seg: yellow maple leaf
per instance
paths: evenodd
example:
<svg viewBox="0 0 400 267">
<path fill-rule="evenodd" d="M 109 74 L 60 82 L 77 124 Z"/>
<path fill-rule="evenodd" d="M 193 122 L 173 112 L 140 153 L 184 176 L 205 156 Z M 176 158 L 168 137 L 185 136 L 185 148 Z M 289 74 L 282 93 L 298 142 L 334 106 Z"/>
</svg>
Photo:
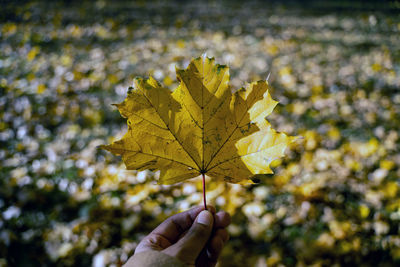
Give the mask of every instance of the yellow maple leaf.
<svg viewBox="0 0 400 267">
<path fill-rule="evenodd" d="M 278 102 L 273 100 L 268 91 L 268 83 L 264 81 L 254 82 L 232 94 L 229 82 L 229 67 L 215 63 L 213 58 L 200 57 L 192 60 L 186 70 L 176 70 L 179 86 L 172 92 L 151 77 L 147 79 L 136 78 L 134 88 L 130 88 L 127 98 L 121 104 L 116 104 L 121 114 L 128 122 L 128 131 L 122 139 L 102 147 L 117 155 L 121 155 L 127 169 L 138 170 L 160 170 L 159 184 L 172 184 L 201 175 L 232 183 L 251 183 L 253 175 L 273 173 L 269 165 L 274 160 L 283 156 L 286 146 L 297 138 L 276 132 L 265 118 L 271 113 Z"/>
</svg>

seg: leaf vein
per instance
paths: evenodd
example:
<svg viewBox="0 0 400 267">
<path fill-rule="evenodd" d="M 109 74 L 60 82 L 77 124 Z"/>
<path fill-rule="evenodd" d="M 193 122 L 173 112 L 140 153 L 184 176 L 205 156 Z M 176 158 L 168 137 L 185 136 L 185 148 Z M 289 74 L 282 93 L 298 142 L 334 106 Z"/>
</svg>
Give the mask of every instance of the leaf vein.
<svg viewBox="0 0 400 267">
<path fill-rule="evenodd" d="M 228 137 L 216 152 L 215 154 L 211 156 L 210 161 L 207 165 L 206 168 L 208 172 L 209 170 L 208 168 L 209 166 L 213 160 L 222 149 L 229 140 L 233 135 L 236 130 L 241 127 L 239 125 L 241 121 L 242 121 L 246 114 L 246 112 L 245 112 L 242 117 L 239 121 L 239 123 L 236 122 L 236 125 L 234 129 Z M 247 108 L 247 103 L 246 106 Z"/>
<path fill-rule="evenodd" d="M 186 153 L 192 160 L 199 169 L 200 169 L 200 167 L 197 163 L 193 157 L 187 150 L 179 140 L 176 136 L 171 130 L 168 125 L 162 118 L 160 115 L 158 110 L 148 98 L 143 92 L 141 92 L 142 94 L 149 103 L 151 106 L 151 107 L 155 109 L 157 113 L 160 118 L 165 124 L 168 129 L 174 137 L 175 139 L 183 149 Z"/>
<path fill-rule="evenodd" d="M 220 165 L 232 160 L 246 156 L 251 155 L 262 152 L 263 151 L 271 149 L 277 146 L 281 145 L 281 143 L 274 145 L 264 149 L 258 150 L 257 151 L 246 154 L 245 155 L 237 156 L 231 158 L 218 163 L 217 164 L 213 166 L 209 169 L 207 170 L 209 171 L 215 168 Z"/>
<path fill-rule="evenodd" d="M 135 152 L 139 154 L 142 154 L 152 156 L 166 160 L 183 165 L 188 167 L 192 169 L 196 169 L 198 172 L 199 170 L 192 166 L 188 164 L 172 159 L 158 155 L 153 154 L 144 152 L 139 150 L 139 151 L 128 149 L 123 148 L 119 148 L 115 150 L 117 150 L 127 152 Z"/>
</svg>

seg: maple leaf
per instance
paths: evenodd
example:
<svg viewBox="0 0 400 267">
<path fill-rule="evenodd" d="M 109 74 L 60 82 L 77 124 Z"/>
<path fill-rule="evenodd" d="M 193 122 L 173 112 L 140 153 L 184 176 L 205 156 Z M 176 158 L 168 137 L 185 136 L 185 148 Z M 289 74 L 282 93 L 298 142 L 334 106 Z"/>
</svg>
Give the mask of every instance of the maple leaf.
<svg viewBox="0 0 400 267">
<path fill-rule="evenodd" d="M 224 65 L 215 64 L 214 58 L 200 57 L 192 60 L 186 70 L 176 70 L 179 86 L 172 92 L 151 77 L 147 79 L 136 78 L 134 88 L 130 88 L 127 98 L 121 104 L 116 104 L 122 116 L 127 118 L 128 130 L 123 139 L 102 147 L 117 155 L 121 155 L 127 169 L 138 170 L 160 170 L 159 184 L 171 184 L 202 175 L 207 175 L 212 178 L 232 183 L 251 183 L 253 175 L 274 173 L 268 165 L 274 160 L 283 156 L 287 145 L 297 139 L 274 130 L 266 119 L 278 102 L 273 100 L 268 91 L 268 83 L 264 81 L 254 82 L 232 94 L 229 82 L 229 68 Z"/>
</svg>

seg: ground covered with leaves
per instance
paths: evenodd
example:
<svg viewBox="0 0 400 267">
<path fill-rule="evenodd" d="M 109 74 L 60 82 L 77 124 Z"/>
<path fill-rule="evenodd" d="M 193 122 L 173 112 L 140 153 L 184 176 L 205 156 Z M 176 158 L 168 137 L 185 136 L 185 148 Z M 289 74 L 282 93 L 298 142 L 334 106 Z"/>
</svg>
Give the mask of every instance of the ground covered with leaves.
<svg viewBox="0 0 400 267">
<path fill-rule="evenodd" d="M 210 203 L 231 213 L 233 221 L 229 229 L 231 238 L 221 257 L 220 266 L 394 266 L 400 264 L 400 38 L 400 5 L 394 1 L 376 6 L 369 2 L 311 4 L 248 2 L 183 2 L 179 1 L 131 2 L 106 1 L 86 2 L 22 2 L 3 4 L 0 17 L 0 266 L 119 266 L 130 256 L 141 238 L 167 217 L 202 203 L 201 179 L 172 186 L 155 185 L 158 173 L 126 171 L 120 159 L 97 147 L 120 138 L 126 131 L 126 123 L 111 104 L 122 102 L 135 76 L 152 76 L 171 89 L 176 87 L 175 67 L 186 67 L 191 59 L 205 53 L 230 66 L 231 84 L 236 90 L 248 82 L 269 78 L 272 97 L 281 103 L 268 118 L 274 128 L 292 135 L 303 135 L 303 141 L 293 145 L 284 160 L 272 163 L 275 174 L 260 178 L 259 184 L 246 186 L 207 181 L 207 196 Z"/>
</svg>

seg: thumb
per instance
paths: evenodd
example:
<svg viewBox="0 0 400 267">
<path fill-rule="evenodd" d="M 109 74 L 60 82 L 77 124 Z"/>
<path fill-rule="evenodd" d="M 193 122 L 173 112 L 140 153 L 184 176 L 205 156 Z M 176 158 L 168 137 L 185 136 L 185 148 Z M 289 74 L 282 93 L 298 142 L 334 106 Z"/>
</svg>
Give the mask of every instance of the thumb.
<svg viewBox="0 0 400 267">
<path fill-rule="evenodd" d="M 185 263 L 194 264 L 194 263 L 202 250 L 206 245 L 212 232 L 214 219 L 212 214 L 208 210 L 203 210 L 199 214 L 190 228 L 186 234 L 175 244 L 167 248 L 163 252 L 179 259 Z"/>
</svg>

